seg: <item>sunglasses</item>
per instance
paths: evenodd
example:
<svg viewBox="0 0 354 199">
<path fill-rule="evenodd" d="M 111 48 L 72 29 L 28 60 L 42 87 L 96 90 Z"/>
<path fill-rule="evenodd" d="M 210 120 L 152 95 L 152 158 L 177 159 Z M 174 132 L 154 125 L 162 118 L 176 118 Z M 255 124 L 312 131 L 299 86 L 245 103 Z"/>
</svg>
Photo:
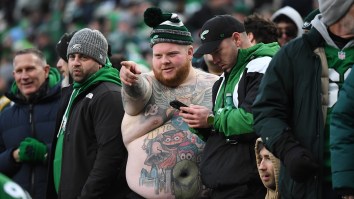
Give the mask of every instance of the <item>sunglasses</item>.
<svg viewBox="0 0 354 199">
<path fill-rule="evenodd" d="M 287 37 L 295 38 L 297 36 L 297 32 L 296 30 L 291 28 L 287 28 L 283 29 L 284 28 L 278 28 L 277 33 L 278 31 L 278 38 L 281 38 L 284 33 Z"/>
</svg>

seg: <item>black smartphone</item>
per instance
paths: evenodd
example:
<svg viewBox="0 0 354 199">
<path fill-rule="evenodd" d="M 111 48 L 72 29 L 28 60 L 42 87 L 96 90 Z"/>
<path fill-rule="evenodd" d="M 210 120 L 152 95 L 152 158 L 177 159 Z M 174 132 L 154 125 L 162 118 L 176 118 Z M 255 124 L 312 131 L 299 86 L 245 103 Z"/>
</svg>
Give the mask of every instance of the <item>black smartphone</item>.
<svg viewBox="0 0 354 199">
<path fill-rule="evenodd" d="M 170 105 L 174 108 L 180 110 L 180 107 L 188 107 L 188 106 L 181 102 L 177 100 L 174 100 L 170 102 Z"/>
</svg>

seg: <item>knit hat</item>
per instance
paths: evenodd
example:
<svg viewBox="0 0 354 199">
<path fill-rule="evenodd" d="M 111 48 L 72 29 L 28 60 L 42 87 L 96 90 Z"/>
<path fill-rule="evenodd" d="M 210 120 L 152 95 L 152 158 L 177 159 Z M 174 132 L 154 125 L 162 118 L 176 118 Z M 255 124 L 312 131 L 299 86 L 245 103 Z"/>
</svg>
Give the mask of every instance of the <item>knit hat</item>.
<svg viewBox="0 0 354 199">
<path fill-rule="evenodd" d="M 148 8 L 144 13 L 144 21 L 147 26 L 154 28 L 150 34 L 150 47 L 158 43 L 172 43 L 184 45 L 188 45 L 192 44 L 193 40 L 191 34 L 188 29 L 187 29 L 179 18 L 177 14 L 173 13 L 162 13 L 161 9 L 157 8 Z"/>
<path fill-rule="evenodd" d="M 223 39 L 230 37 L 231 37 L 234 32 L 245 32 L 245 28 L 244 25 L 235 18 L 230 15 L 219 15 L 212 18 L 205 22 L 201 30 L 200 39 L 201 37 L 201 42 L 202 44 L 194 54 L 194 58 L 195 57 L 199 58 L 205 54 L 209 54 L 215 51 L 219 46 Z"/>
<path fill-rule="evenodd" d="M 67 53 L 67 49 L 70 41 L 73 36 L 76 32 L 75 30 L 74 32 L 70 33 L 66 33 L 63 35 L 62 36 L 59 41 L 56 45 L 56 51 L 59 57 L 68 62 Z"/>
<path fill-rule="evenodd" d="M 71 54 L 78 53 L 88 56 L 94 59 L 99 63 L 103 65 L 105 65 L 107 56 L 108 46 L 107 40 L 101 32 L 97 30 L 93 30 L 88 28 L 84 28 L 74 34 L 74 35 L 70 41 L 69 44 L 67 51 L 67 57 Z"/>
<path fill-rule="evenodd" d="M 304 23 L 302 27 L 302 29 L 306 30 L 310 30 L 312 27 L 311 21 L 315 18 L 315 16 L 319 14 L 320 12 L 318 8 L 314 10 L 307 15 L 304 19 Z"/>
<path fill-rule="evenodd" d="M 354 0 L 319 0 L 319 9 L 322 14 L 322 19 L 323 23 L 329 26 L 333 24 L 342 18 L 348 11 L 352 4 L 353 4 Z"/>
</svg>

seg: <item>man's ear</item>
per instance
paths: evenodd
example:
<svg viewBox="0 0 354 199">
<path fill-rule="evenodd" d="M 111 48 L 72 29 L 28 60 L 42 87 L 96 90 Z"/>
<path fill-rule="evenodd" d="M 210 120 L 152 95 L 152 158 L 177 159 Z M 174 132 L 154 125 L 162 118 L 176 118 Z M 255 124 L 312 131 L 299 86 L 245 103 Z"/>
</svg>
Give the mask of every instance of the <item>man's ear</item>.
<svg viewBox="0 0 354 199">
<path fill-rule="evenodd" d="M 247 36 L 249 40 L 252 44 L 255 44 L 256 42 L 254 36 L 255 35 L 251 32 L 247 33 Z"/>
<path fill-rule="evenodd" d="M 193 58 L 194 49 L 192 45 L 191 45 L 189 46 L 188 47 L 188 55 L 190 58 L 191 61 Z"/>
<path fill-rule="evenodd" d="M 48 78 L 50 69 L 50 66 L 49 65 L 45 65 L 44 68 L 45 73 L 45 77 Z"/>
<path fill-rule="evenodd" d="M 241 37 L 240 33 L 236 32 L 234 32 L 231 37 L 232 41 L 236 43 L 234 44 L 238 47 L 242 46 L 241 45 L 241 38 L 239 37 Z"/>
</svg>

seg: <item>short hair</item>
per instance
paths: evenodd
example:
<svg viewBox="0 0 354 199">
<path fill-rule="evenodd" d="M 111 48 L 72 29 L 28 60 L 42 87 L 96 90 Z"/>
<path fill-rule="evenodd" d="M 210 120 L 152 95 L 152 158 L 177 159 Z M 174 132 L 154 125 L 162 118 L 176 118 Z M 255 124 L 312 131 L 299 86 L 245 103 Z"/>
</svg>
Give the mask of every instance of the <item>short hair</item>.
<svg viewBox="0 0 354 199">
<path fill-rule="evenodd" d="M 264 18 L 257 14 L 247 16 L 244 20 L 244 25 L 247 33 L 253 33 L 254 36 L 257 43 L 268 43 L 277 42 L 278 40 L 278 36 L 277 27 L 275 23 L 271 21 Z"/>
<path fill-rule="evenodd" d="M 15 57 L 19 55 L 29 54 L 33 54 L 37 56 L 43 63 L 45 65 L 47 64 L 45 54 L 44 56 L 43 52 L 36 48 L 28 48 L 26 49 L 22 49 L 15 52 Z"/>
</svg>

